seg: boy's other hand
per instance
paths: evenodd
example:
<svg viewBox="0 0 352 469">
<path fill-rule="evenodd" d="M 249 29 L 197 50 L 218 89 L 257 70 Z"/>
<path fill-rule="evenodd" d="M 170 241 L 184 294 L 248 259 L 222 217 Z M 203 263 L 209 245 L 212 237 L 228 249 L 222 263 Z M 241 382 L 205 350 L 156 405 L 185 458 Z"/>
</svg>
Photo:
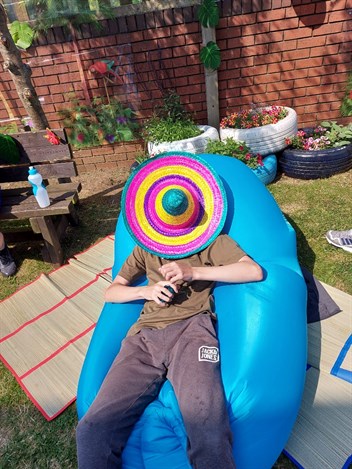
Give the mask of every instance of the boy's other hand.
<svg viewBox="0 0 352 469">
<path fill-rule="evenodd" d="M 155 301 L 158 305 L 162 306 L 166 306 L 171 301 L 174 296 L 174 294 L 178 292 L 178 287 L 168 280 L 168 282 L 164 281 L 161 281 L 151 285 L 146 286 L 144 290 L 144 296 L 146 300 L 150 300 Z M 167 286 L 171 287 L 175 293 L 173 293 L 167 288 Z"/>
<path fill-rule="evenodd" d="M 193 280 L 193 271 L 192 267 L 189 262 L 185 261 L 175 261 L 168 263 L 159 268 L 160 273 L 165 279 L 173 283 L 180 281 L 184 281 L 189 282 Z"/>
</svg>

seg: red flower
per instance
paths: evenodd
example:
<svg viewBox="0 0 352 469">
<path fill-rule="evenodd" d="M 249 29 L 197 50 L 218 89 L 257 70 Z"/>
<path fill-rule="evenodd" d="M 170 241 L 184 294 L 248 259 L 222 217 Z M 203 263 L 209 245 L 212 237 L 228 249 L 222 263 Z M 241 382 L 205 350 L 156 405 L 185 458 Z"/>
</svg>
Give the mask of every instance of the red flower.
<svg viewBox="0 0 352 469">
<path fill-rule="evenodd" d="M 53 132 L 48 128 L 46 129 L 47 133 L 47 134 L 43 136 L 53 145 L 59 145 L 61 142 L 59 137 Z"/>
</svg>

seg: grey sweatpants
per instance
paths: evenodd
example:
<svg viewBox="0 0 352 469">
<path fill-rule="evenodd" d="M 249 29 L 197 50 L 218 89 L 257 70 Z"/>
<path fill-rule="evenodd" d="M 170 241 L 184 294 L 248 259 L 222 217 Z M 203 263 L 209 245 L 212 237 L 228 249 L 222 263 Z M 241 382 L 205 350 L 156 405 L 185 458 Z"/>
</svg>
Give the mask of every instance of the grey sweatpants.
<svg viewBox="0 0 352 469">
<path fill-rule="evenodd" d="M 77 433 L 78 465 L 80 469 L 93 469 L 122 468 L 121 455 L 133 427 L 148 404 L 156 398 L 166 378 L 170 380 L 178 400 L 188 438 L 188 456 L 193 469 L 235 469 L 232 452 L 232 437 L 221 378 L 218 343 L 212 319 L 209 314 L 199 314 L 193 317 L 176 323 L 159 330 L 145 328 L 137 334 L 124 339 L 122 346 L 107 375 L 96 398 L 88 411 L 78 424 Z"/>
</svg>

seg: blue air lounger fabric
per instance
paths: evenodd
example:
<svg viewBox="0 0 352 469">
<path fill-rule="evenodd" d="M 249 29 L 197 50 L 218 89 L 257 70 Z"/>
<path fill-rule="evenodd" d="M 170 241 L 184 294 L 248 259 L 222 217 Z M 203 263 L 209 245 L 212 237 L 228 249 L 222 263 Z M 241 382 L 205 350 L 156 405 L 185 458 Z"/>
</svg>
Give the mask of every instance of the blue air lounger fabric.
<svg viewBox="0 0 352 469">
<path fill-rule="evenodd" d="M 213 167 L 224 183 L 228 201 L 228 213 L 223 231 L 233 237 L 247 253 L 264 268 L 265 278 L 262 282 L 245 284 L 218 284 L 214 292 L 221 352 L 223 380 L 234 439 L 234 455 L 238 469 L 271 468 L 285 445 L 297 416 L 304 386 L 306 363 L 306 288 L 297 259 L 295 232 L 286 221 L 275 201 L 264 185 L 248 167 L 234 158 L 215 155 L 198 155 Z M 146 410 L 134 429 L 123 454 L 123 469 L 191 469 L 186 454 L 187 439 L 175 395 L 168 380 L 160 392 L 159 396 Z M 78 388 L 77 403 L 79 418 L 83 416 L 94 399 L 127 331 L 140 314 L 141 302 L 127 304 L 105 304 L 94 333 L 82 370 Z M 115 241 L 115 258 L 113 276 L 117 274 L 122 264 L 135 245 L 120 215 L 117 225 Z"/>
</svg>

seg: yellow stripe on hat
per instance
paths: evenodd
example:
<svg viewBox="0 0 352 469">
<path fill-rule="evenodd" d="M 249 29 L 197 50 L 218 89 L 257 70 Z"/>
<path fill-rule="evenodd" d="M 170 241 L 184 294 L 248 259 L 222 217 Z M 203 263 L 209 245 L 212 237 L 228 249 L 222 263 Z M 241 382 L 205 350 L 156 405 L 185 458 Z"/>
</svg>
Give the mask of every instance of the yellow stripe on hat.
<svg viewBox="0 0 352 469">
<path fill-rule="evenodd" d="M 156 198 L 156 205 L 155 209 L 158 216 L 162 222 L 172 225 L 179 225 L 186 222 L 192 215 L 194 213 L 195 207 L 193 198 L 191 194 L 187 189 L 182 186 L 178 185 L 170 185 L 161 190 L 158 194 Z M 183 214 L 174 216 L 166 212 L 162 204 L 162 199 L 166 192 L 171 189 L 177 189 L 181 190 L 187 198 L 188 204 L 188 208 Z"/>
</svg>

